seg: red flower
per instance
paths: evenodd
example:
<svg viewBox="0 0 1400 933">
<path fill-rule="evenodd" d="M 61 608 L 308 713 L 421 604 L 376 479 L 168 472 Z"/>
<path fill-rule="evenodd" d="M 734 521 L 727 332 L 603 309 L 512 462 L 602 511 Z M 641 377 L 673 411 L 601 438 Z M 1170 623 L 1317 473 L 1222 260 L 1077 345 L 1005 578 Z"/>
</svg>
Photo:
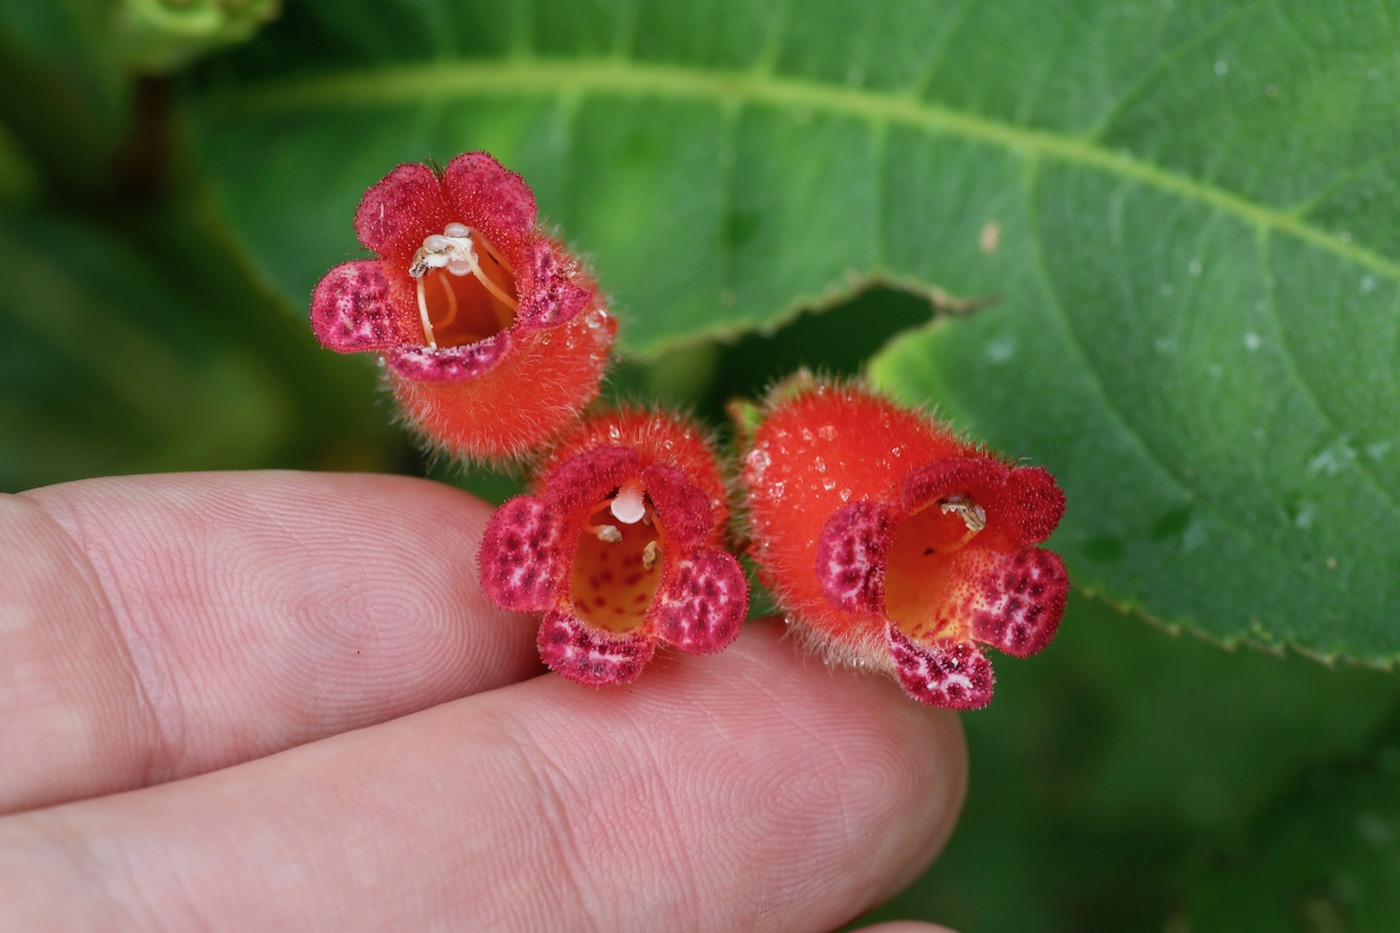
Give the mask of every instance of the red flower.
<svg viewBox="0 0 1400 933">
<path fill-rule="evenodd" d="M 359 241 L 381 258 L 345 263 L 331 270 L 314 289 L 309 316 L 321 344 L 340 352 L 379 352 L 394 390 L 412 423 L 435 442 L 460 455 L 496 459 L 518 456 L 539 447 L 568 426 L 595 397 L 616 328 L 591 281 L 572 257 L 537 228 L 534 196 L 523 180 L 483 152 L 459 155 L 439 174 L 420 164 L 402 164 L 364 194 L 354 220 Z"/>
<path fill-rule="evenodd" d="M 991 699 L 994 680 L 991 665 L 976 643 L 988 644 L 1016 657 L 1029 655 L 1046 646 L 1057 630 L 1069 584 L 1060 558 L 1034 546 L 1048 538 L 1064 511 L 1064 497 L 1051 475 L 1042 468 L 1015 467 L 957 438 L 943 425 L 858 387 L 820 385 L 809 376 L 775 389 L 749 442 L 743 472 L 754 556 L 762 576 L 781 604 L 839 660 L 892 672 L 910 696 L 932 705 L 963 709 L 982 707 Z"/>
<path fill-rule="evenodd" d="M 547 666 L 572 680 L 597 685 L 634 681 L 660 641 L 694 655 L 720 651 L 734 639 L 747 613 L 747 581 L 736 559 L 722 548 L 728 513 L 723 479 L 701 430 L 677 418 L 635 409 L 593 415 L 572 431 L 540 469 L 534 493 L 504 502 L 488 523 L 478 559 L 483 590 L 505 609 L 544 613 L 537 644 Z"/>
</svg>

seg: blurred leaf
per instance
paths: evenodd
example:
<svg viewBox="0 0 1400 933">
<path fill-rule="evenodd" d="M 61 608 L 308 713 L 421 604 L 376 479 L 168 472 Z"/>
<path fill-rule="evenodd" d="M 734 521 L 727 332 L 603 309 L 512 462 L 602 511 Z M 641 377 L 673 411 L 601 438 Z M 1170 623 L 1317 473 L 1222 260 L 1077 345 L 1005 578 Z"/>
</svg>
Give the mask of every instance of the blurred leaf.
<svg viewBox="0 0 1400 933">
<path fill-rule="evenodd" d="M 1190 899 L 1189 926 L 1193 931 L 1280 930 L 1369 933 L 1393 932 L 1400 914 L 1400 729 L 1392 728 L 1380 750 L 1363 766 L 1336 765 L 1313 770 L 1260 821 L 1253 839 L 1241 852 L 1216 861 L 1198 875 Z"/>
<path fill-rule="evenodd" d="M 1295 656 L 1281 658 L 1251 650 L 1224 652 L 1198 638 L 1168 635 L 1075 591 L 1054 645 L 1033 659 L 999 659 L 997 698 L 987 709 L 963 716 L 971 760 L 970 786 L 963 816 L 946 852 L 917 884 L 876 915 L 885 919 L 916 916 L 966 930 L 1079 931 L 1159 930 L 1188 893 L 1183 884 L 1200 852 L 1227 846 L 1245 834 L 1308 765 L 1322 758 L 1364 755 L 1400 697 L 1400 683 L 1391 675 L 1355 666 L 1325 667 Z M 1279 929 L 1241 924 L 1233 930 Z"/>
<path fill-rule="evenodd" d="M 280 0 L 119 0 L 117 16 L 119 42 L 124 62 L 143 73 L 163 73 L 173 71 L 212 51 L 248 40 L 263 25 L 276 17 L 280 10 Z"/>
<path fill-rule="evenodd" d="M 116 154 L 128 131 L 130 90 L 112 44 L 113 6 L 111 0 L 49 0 L 0 4 L 0 122 L 62 194 L 73 199 L 92 196 L 104 189 Z"/>
<path fill-rule="evenodd" d="M 38 177 L 33 165 L 19 149 L 13 137 L 0 125 L 0 208 L 17 208 L 29 204 L 35 199 L 38 188 Z"/>
<path fill-rule="evenodd" d="M 198 224 L 166 216 L 163 230 L 137 247 L 91 224 L 29 211 L 0 217 L 0 372 L 0 489 L 10 490 L 100 474 L 211 468 L 312 465 L 370 468 L 386 466 L 381 415 L 363 403 L 371 387 L 370 373 L 335 372 L 329 358 L 280 307 L 272 318 Z M 155 247 L 162 235 L 180 234 L 201 257 L 174 264 Z M 355 404 L 341 406 L 335 394 L 344 387 Z M 162 270 L 180 269 L 174 280 Z"/>
<path fill-rule="evenodd" d="M 12 439 L 0 464 L 0 487 L 11 490 L 85 475 L 190 468 L 213 463 L 256 465 L 267 461 L 273 448 L 290 429 L 288 407 L 271 372 L 260 362 L 200 339 L 205 331 L 155 269 L 117 241 L 79 225 L 32 214 L 0 219 L 0 276 L 7 284 L 0 297 L 0 436 Z"/>
<path fill-rule="evenodd" d="M 114 5 L 113 0 L 48 0 L 42 3 L 10 3 L 0 6 L 0 38 L 30 66 L 40 65 L 51 70 L 51 77 L 65 95 L 82 102 L 89 114 L 101 114 L 114 121 L 121 119 L 125 95 L 119 66 L 110 43 Z"/>
</svg>

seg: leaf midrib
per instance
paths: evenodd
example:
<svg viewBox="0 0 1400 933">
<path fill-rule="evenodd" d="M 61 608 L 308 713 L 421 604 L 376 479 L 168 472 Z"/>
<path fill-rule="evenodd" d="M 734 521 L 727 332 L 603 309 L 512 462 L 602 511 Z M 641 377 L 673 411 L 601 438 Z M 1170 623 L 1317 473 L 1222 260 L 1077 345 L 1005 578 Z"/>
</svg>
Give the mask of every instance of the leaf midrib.
<svg viewBox="0 0 1400 933">
<path fill-rule="evenodd" d="M 738 103 L 859 118 L 875 125 L 902 125 L 1002 148 L 1024 155 L 1090 168 L 1197 202 L 1266 231 L 1290 235 L 1392 280 L 1400 281 L 1400 263 L 1306 222 L 1298 213 L 1261 204 L 1231 190 L 1202 182 L 1124 153 L 1105 148 L 1094 139 L 1027 127 L 934 104 L 912 96 L 787 77 L 763 71 L 709 70 L 671 64 L 642 63 L 620 58 L 553 59 L 519 56 L 506 59 L 460 60 L 343 71 L 247 86 L 215 95 L 215 106 L 238 112 L 277 112 L 310 108 L 409 105 L 426 100 L 485 98 L 540 94 L 558 97 L 597 95 L 708 101 L 717 105 Z"/>
</svg>

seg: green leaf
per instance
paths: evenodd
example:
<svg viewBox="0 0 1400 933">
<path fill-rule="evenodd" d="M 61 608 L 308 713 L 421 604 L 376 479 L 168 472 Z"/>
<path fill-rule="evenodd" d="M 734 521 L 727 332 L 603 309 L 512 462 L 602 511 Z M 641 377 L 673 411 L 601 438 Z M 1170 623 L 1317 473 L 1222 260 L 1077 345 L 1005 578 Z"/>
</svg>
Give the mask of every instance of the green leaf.
<svg viewBox="0 0 1400 933">
<path fill-rule="evenodd" d="M 488 147 L 534 183 L 544 209 L 593 260 L 624 316 L 624 347 L 649 352 L 698 336 L 773 327 L 803 306 L 828 304 L 875 280 L 995 306 L 905 341 L 880 359 L 875 374 L 906 397 L 936 401 L 964 427 L 1052 467 L 1069 491 L 1070 512 L 1058 541 L 1080 583 L 1172 625 L 1189 624 L 1225 642 L 1247 640 L 1388 665 L 1400 651 L 1400 384 L 1400 223 L 1396 223 L 1400 128 L 1400 37 L 1386 1 L 1306 6 L 1188 0 L 1173 3 L 891 0 L 868 3 L 641 2 L 512 4 L 306 0 L 193 99 L 203 151 L 231 217 L 274 284 L 298 302 L 327 267 L 355 253 L 348 228 L 358 194 L 394 164 Z"/>
</svg>

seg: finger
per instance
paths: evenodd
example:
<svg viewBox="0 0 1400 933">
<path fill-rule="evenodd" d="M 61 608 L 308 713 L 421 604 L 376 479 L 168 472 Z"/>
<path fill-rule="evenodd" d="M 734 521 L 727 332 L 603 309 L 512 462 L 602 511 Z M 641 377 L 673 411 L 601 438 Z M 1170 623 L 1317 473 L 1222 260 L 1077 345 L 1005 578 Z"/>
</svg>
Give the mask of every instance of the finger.
<svg viewBox="0 0 1400 933">
<path fill-rule="evenodd" d="M 10 579 L 0 590 L 0 741 L 7 763 L 0 771 L 0 812 L 119 790 L 207 771 L 519 679 L 539 670 L 530 621 L 489 605 L 476 582 L 475 550 L 490 507 L 449 487 L 400 477 L 266 472 L 139 477 L 71 483 L 0 499 L 0 558 Z"/>
<path fill-rule="evenodd" d="M 123 917 L 139 927 L 192 928 L 228 916 L 251 928 L 282 928 L 311 915 L 327 928 L 394 928 L 828 930 L 886 898 L 918 874 L 944 843 L 962 799 L 966 755 L 956 716 L 910 703 L 886 680 L 827 670 L 759 623 L 722 655 L 654 662 L 635 685 L 596 691 L 547 676 L 185 782 L 0 820 L 0 851 L 29 867 L 27 883 L 0 880 L 0 897 L 56 926 L 79 926 L 98 917 Z"/>
</svg>

